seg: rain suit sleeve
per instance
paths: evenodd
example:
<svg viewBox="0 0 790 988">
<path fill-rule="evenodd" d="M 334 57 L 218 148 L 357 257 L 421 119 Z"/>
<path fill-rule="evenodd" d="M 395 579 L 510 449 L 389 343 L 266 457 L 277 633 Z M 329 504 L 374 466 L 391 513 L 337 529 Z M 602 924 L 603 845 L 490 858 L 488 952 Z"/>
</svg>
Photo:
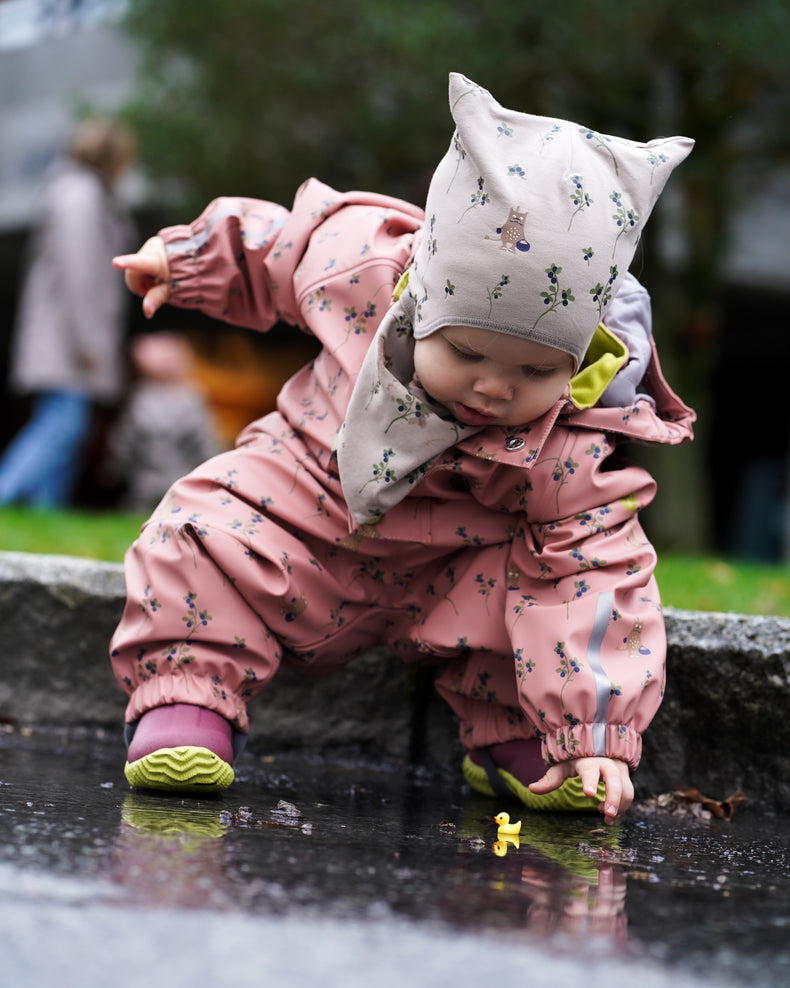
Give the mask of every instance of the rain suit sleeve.
<svg viewBox="0 0 790 988">
<path fill-rule="evenodd" d="M 658 590 L 654 578 L 655 554 L 638 521 L 638 511 L 652 501 L 656 484 L 645 470 L 634 466 L 615 466 L 616 453 L 604 433 L 579 429 L 560 429 L 550 438 L 532 468 L 527 525 L 513 543 L 511 569 L 518 577 L 508 590 L 512 640 L 521 704 L 543 736 L 543 756 L 550 763 L 596 754 L 622 760 L 635 768 L 641 758 L 641 736 L 659 707 L 663 695 L 666 642 Z"/>
<path fill-rule="evenodd" d="M 337 239 L 340 229 L 354 243 L 342 245 L 346 252 L 363 247 L 367 235 L 373 238 L 366 250 L 392 252 L 398 231 L 413 233 L 422 224 L 423 211 L 400 200 L 374 193 L 356 192 L 339 193 L 313 178 L 299 188 L 291 210 L 265 200 L 225 197 L 214 200 L 192 224 L 166 228 L 159 233 L 165 243 L 171 270 L 171 305 L 199 310 L 215 319 L 265 332 L 279 320 L 309 331 L 298 297 L 297 284 L 311 275 L 318 277 L 316 256 L 326 264 L 320 277 L 330 278 L 330 265 L 340 261 L 326 257 L 326 220 L 347 206 L 365 206 L 369 215 L 379 214 L 379 222 L 341 224 L 332 236 Z M 362 211 L 351 212 L 358 218 Z"/>
<path fill-rule="evenodd" d="M 272 202 L 236 197 L 222 197 L 212 201 L 192 224 L 169 227 L 159 232 L 165 244 L 170 266 L 171 284 L 170 304 L 183 308 L 196 309 L 213 318 L 248 328 L 266 331 L 279 319 L 275 290 L 264 264 L 290 215 L 288 210 Z"/>
</svg>

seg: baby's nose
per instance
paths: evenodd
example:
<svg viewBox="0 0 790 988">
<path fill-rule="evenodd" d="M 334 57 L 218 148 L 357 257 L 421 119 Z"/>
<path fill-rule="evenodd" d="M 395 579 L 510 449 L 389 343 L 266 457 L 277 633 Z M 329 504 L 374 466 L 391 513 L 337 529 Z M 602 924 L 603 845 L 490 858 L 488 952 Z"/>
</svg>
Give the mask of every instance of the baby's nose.
<svg viewBox="0 0 790 988">
<path fill-rule="evenodd" d="M 481 394 L 488 397 L 499 400 L 511 400 L 516 386 L 507 373 L 492 373 L 480 377 L 476 384 L 476 390 Z"/>
</svg>

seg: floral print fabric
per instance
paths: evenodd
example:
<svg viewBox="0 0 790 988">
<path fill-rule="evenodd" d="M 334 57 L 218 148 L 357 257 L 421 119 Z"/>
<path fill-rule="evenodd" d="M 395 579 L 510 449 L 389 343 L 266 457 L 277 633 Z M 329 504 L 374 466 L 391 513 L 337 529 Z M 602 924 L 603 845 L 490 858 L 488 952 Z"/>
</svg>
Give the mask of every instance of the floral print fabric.
<svg viewBox="0 0 790 988">
<path fill-rule="evenodd" d="M 645 470 L 616 463 L 619 436 L 673 443 L 689 438 L 692 413 L 668 390 L 654 357 L 644 384 L 653 398 L 628 408 L 577 410 L 569 402 L 520 430 L 486 429 L 439 452 L 409 494 L 371 526 L 352 523 L 340 483 L 334 446 L 360 366 L 421 231 L 422 213 L 405 203 L 357 193 L 342 195 L 312 181 L 302 188 L 290 214 L 271 203 L 220 200 L 192 225 L 163 231 L 171 260 L 174 302 L 263 330 L 279 319 L 313 332 L 324 345 L 320 356 L 284 386 L 276 412 L 249 426 L 236 448 L 209 461 L 170 489 L 126 558 L 128 602 L 112 643 L 113 670 L 129 695 L 128 721 L 154 706 L 181 700 L 215 709 L 243 731 L 248 729 L 248 705 L 284 663 L 309 671 L 332 671 L 372 645 L 384 642 L 405 660 L 443 663 L 437 687 L 460 717 L 462 740 L 471 746 L 539 734 L 547 761 L 603 753 L 638 764 L 643 732 L 662 699 L 665 644 L 660 602 L 653 575 L 655 556 L 637 516 L 653 496 L 655 485 Z"/>
</svg>

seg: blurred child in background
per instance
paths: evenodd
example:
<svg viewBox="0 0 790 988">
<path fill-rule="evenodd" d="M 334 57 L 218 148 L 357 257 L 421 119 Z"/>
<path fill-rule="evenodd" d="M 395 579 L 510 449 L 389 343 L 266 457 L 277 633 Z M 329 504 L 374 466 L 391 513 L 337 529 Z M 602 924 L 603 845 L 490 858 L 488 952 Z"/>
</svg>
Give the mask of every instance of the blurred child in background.
<svg viewBox="0 0 790 988">
<path fill-rule="evenodd" d="M 210 411 L 206 401 L 193 379 L 194 354 L 188 341 L 177 333 L 157 332 L 138 336 L 131 342 L 130 353 L 135 376 L 128 397 L 109 437 L 109 471 L 111 480 L 121 486 L 120 506 L 131 511 L 152 511 L 174 481 L 220 451 L 221 445 L 215 434 Z"/>
</svg>

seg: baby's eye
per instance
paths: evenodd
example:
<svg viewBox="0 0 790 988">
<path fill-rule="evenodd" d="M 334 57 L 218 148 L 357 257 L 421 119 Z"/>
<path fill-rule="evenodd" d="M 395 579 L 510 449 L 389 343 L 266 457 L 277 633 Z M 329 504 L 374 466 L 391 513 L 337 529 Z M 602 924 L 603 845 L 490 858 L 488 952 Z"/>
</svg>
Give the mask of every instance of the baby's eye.
<svg viewBox="0 0 790 988">
<path fill-rule="evenodd" d="M 521 369 L 524 376 L 529 379 L 538 379 L 550 376 L 555 373 L 556 369 L 552 367 L 546 367 L 531 365 L 523 365 Z"/>
<path fill-rule="evenodd" d="M 460 360 L 464 361 L 473 362 L 481 360 L 482 356 L 479 354 L 463 351 L 448 341 L 448 344 L 453 355 Z"/>
</svg>

